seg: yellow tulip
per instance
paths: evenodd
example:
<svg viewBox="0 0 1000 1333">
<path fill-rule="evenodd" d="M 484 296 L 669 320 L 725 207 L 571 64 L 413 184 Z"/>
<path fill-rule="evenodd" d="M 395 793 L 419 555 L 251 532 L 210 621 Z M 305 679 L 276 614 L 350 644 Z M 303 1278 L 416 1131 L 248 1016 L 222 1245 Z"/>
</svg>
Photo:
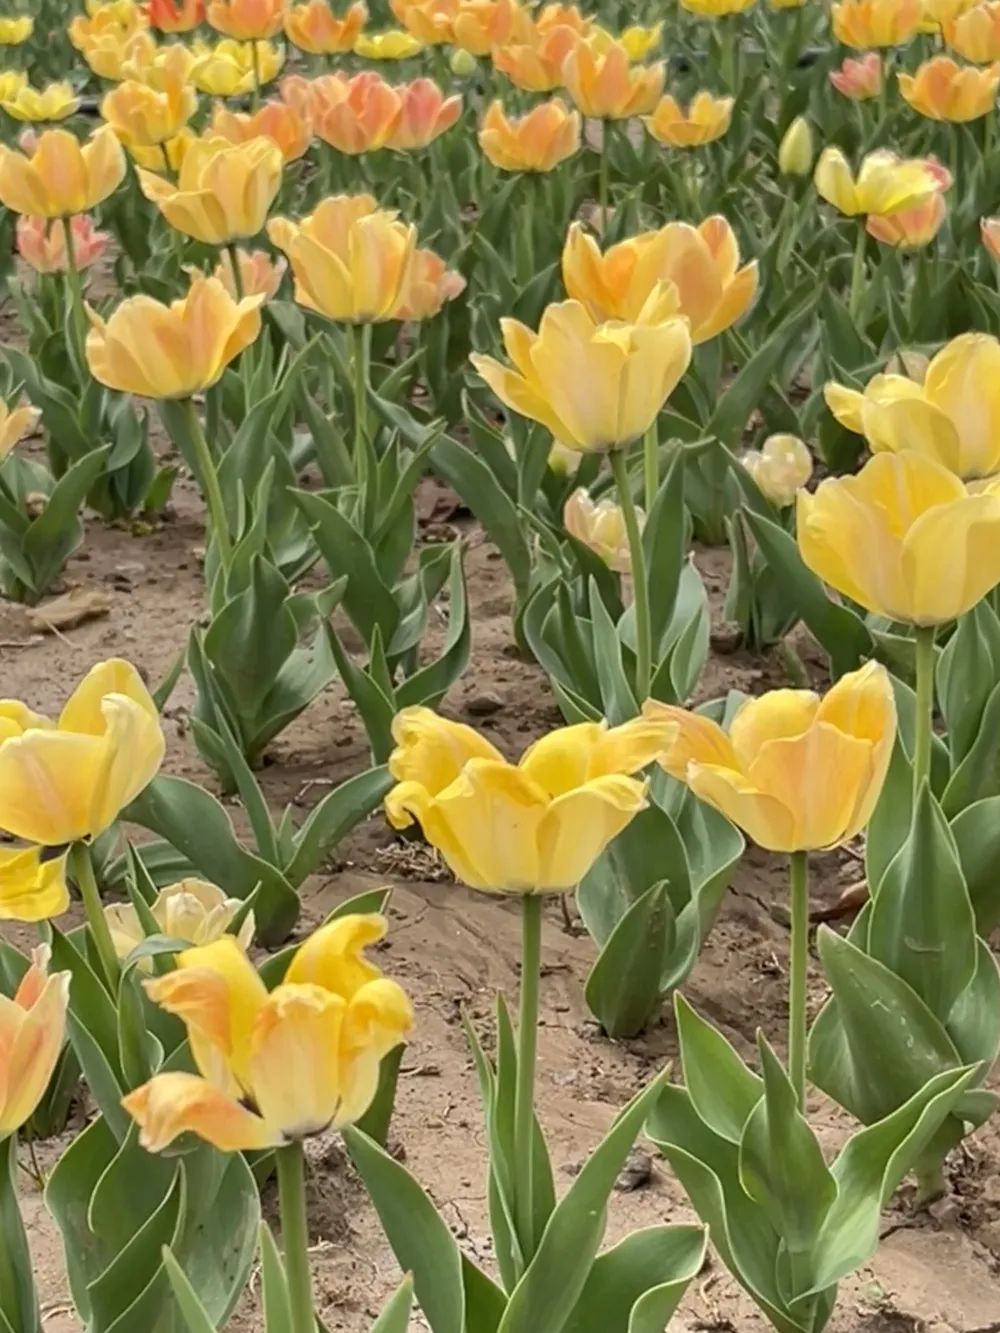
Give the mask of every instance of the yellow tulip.
<svg viewBox="0 0 1000 1333">
<path fill-rule="evenodd" d="M 505 894 L 564 892 L 574 889 L 609 844 L 646 804 L 644 783 L 631 776 L 658 757 L 663 743 L 659 729 L 639 719 L 609 730 L 606 724 L 585 723 L 556 730 L 530 747 L 516 765 L 508 763 L 494 746 L 469 727 L 447 721 L 429 709 L 414 706 L 398 713 L 392 728 L 396 744 L 388 767 L 397 784 L 386 797 L 387 816 L 395 828 L 406 828 L 418 821 L 426 838 L 439 851 L 456 876 L 470 888 Z"/>
<path fill-rule="evenodd" d="M 5 16 L 0 19 L 0 46 L 20 45 L 30 38 L 34 29 L 34 20 L 28 16 Z"/>
<path fill-rule="evenodd" d="M 44 1095 L 63 1049 L 71 974 L 67 971 L 49 974 L 50 947 L 40 944 L 31 954 L 31 964 L 22 978 L 12 999 L 0 998 L 0 1048 L 4 1053 L 4 1077 L 0 1085 L 0 1141 L 15 1133 L 31 1117 Z"/>
<path fill-rule="evenodd" d="M 364 957 L 363 949 L 381 939 L 387 930 L 384 917 L 373 915 L 347 915 L 318 930 L 297 951 L 282 982 L 270 993 L 235 939 L 229 937 L 180 953 L 176 971 L 144 983 L 150 999 L 185 1023 L 198 1074 L 171 1072 L 160 1074 L 125 1097 L 122 1104 L 140 1126 L 140 1143 L 149 1151 L 162 1151 L 180 1135 L 191 1131 L 223 1152 L 277 1147 L 358 1120 L 368 1108 L 376 1091 L 381 1059 L 404 1039 L 412 1025 L 412 1010 L 405 992 Z"/>
<path fill-rule="evenodd" d="M 127 77 L 135 77 L 135 72 L 150 65 L 155 60 L 157 49 L 155 41 L 148 31 L 141 29 L 130 34 L 118 29 L 113 29 L 86 42 L 81 48 L 83 58 L 94 74 L 109 81 L 119 81 Z"/>
<path fill-rule="evenodd" d="M 275 260 L 267 251 L 259 250 L 250 252 L 238 247 L 235 252 L 238 266 L 239 287 L 233 269 L 233 257 L 229 251 L 225 251 L 213 274 L 222 284 L 233 299 L 260 294 L 266 299 L 273 297 L 280 287 L 287 265 L 283 258 Z"/>
<path fill-rule="evenodd" d="M 487 111 L 478 134 L 479 143 L 485 155 L 493 165 L 504 171 L 548 172 L 578 151 L 581 143 L 581 118 L 579 112 L 570 109 L 562 99 L 555 98 L 537 105 L 521 117 L 508 117 L 500 100 L 493 101 Z"/>
<path fill-rule="evenodd" d="M 530 40 L 533 25 L 529 14 L 514 0 L 460 0 L 458 10 L 451 22 L 452 40 L 459 49 L 478 58 L 488 56 L 494 48 L 503 46 L 512 41 Z"/>
<path fill-rule="evenodd" d="M 716 98 L 704 90 L 696 94 L 685 111 L 671 94 L 662 97 L 644 123 L 651 136 L 666 146 L 678 148 L 695 148 L 719 139 L 730 127 L 734 102 L 732 98 Z"/>
<path fill-rule="evenodd" d="M 567 532 L 578 541 L 591 550 L 613 571 L 623 574 L 631 573 L 631 555 L 623 512 L 620 505 L 606 497 L 595 503 L 585 489 L 578 487 L 564 504 L 563 522 Z M 645 522 L 644 511 L 636 509 L 640 528 Z"/>
<path fill-rule="evenodd" d="M 9 455 L 20 440 L 34 429 L 41 415 L 39 410 L 29 405 L 20 407 L 10 408 L 5 400 L 0 399 L 0 464 Z"/>
<path fill-rule="evenodd" d="M 87 338 L 86 355 L 90 371 L 99 382 L 118 391 L 156 399 L 188 398 L 209 388 L 219 381 L 227 365 L 258 337 L 261 325 L 260 306 L 265 298 L 260 293 L 236 302 L 219 280 L 195 274 L 186 297 L 165 305 L 144 294 L 122 301 L 106 322 L 93 311 L 88 311 L 92 326 Z"/>
<path fill-rule="evenodd" d="M 285 218 L 276 218 L 268 225 L 268 234 L 273 243 L 288 256 L 295 280 L 296 302 L 340 322 L 367 323 L 391 320 L 410 282 L 417 228 L 400 220 L 394 211 L 379 210 L 372 195 L 333 196 L 321 202 L 312 214 L 298 223 Z"/>
<path fill-rule="evenodd" d="M 821 698 L 810 690 L 779 689 L 745 702 L 734 717 L 728 734 L 707 717 L 651 699 L 644 706 L 644 716 L 664 727 L 663 769 L 746 832 L 760 847 L 777 852 L 811 851 L 834 847 L 857 835 L 867 825 L 883 787 L 896 736 L 896 712 L 891 681 L 884 667 L 871 663 L 843 677 Z"/>
<path fill-rule="evenodd" d="M 701 17 L 716 18 L 726 17 L 744 12 L 753 6 L 756 0 L 681 0 L 681 6 L 686 10 Z"/>
<path fill-rule="evenodd" d="M 693 347 L 686 319 L 671 317 L 671 292 L 661 288 L 652 294 L 637 323 L 597 323 L 582 303 L 572 300 L 547 306 L 537 334 L 515 319 L 501 319 L 501 329 L 513 369 L 489 356 L 472 354 L 473 366 L 508 408 L 545 426 L 558 443 L 581 452 L 602 452 L 625 447 L 647 431 L 689 366 Z"/>
<path fill-rule="evenodd" d="M 354 53 L 365 59 L 378 61 L 385 60 L 401 60 L 410 58 L 423 49 L 423 43 L 411 34 L 398 28 L 375 33 L 362 33 L 357 37 L 354 47 Z"/>
<path fill-rule="evenodd" d="M 229 897 L 218 886 L 199 879 L 189 878 L 164 887 L 150 906 L 152 915 L 162 935 L 196 946 L 209 944 L 227 935 L 235 916 L 243 907 L 242 900 Z M 117 957 L 124 959 L 145 940 L 146 934 L 137 911 L 131 903 L 115 904 L 104 907 L 104 914 Z M 234 938 L 245 950 L 251 946 L 255 928 L 254 914 L 249 911 Z"/>
<path fill-rule="evenodd" d="M 123 144 L 128 148 L 158 146 L 178 136 L 197 109 L 198 99 L 195 90 L 178 80 L 166 91 L 159 91 L 135 80 L 126 80 L 106 95 L 101 104 L 101 114 Z"/>
<path fill-rule="evenodd" d="M 924 0 L 841 0 L 832 8 L 832 25 L 835 38 L 844 44 L 857 49 L 894 47 L 906 44 L 919 30 L 924 14 Z"/>
<path fill-rule="evenodd" d="M 257 74 L 262 87 L 276 78 L 284 63 L 284 52 L 277 44 L 268 41 L 242 42 L 226 38 L 211 46 L 203 42 L 195 43 L 192 52 L 194 59 L 190 76 L 196 88 L 203 93 L 218 97 L 240 96 L 252 92 L 255 86 L 255 57 Z"/>
<path fill-rule="evenodd" d="M 56 724 L 12 701 L 0 701 L 0 828 L 15 838 L 45 847 L 57 847 L 102 834 L 157 774 L 166 747 L 156 707 L 136 669 L 124 660 L 112 659 L 96 665 L 72 693 Z"/>
<path fill-rule="evenodd" d="M 669 292 L 668 312 L 688 318 L 692 340 L 696 345 L 715 337 L 747 312 L 759 286 L 756 260 L 741 268 L 737 240 L 727 220 L 715 215 L 695 228 L 685 223 L 669 223 L 658 231 L 646 232 L 612 246 L 602 255 L 597 243 L 578 223 L 571 226 L 562 257 L 563 280 L 570 297 L 583 303 L 595 320 L 619 320 L 635 322 L 658 285 Z"/>
<path fill-rule="evenodd" d="M 453 41 L 453 22 L 459 11 L 461 0 L 391 0 L 391 7 L 394 17 L 415 37 L 423 44 L 439 45 Z"/>
<path fill-rule="evenodd" d="M 888 216 L 914 208 L 929 201 L 940 190 L 939 181 L 923 159 L 901 159 L 891 152 L 879 150 L 866 155 L 855 179 L 849 165 L 840 149 L 829 147 L 821 154 L 814 176 L 814 182 L 820 195 L 846 216 L 865 214 Z"/>
<path fill-rule="evenodd" d="M 782 174 L 792 176 L 806 176 L 811 172 L 814 155 L 814 146 L 812 130 L 808 120 L 800 115 L 791 122 L 779 146 L 778 159 L 779 170 Z"/>
<path fill-rule="evenodd" d="M 661 95 L 666 74 L 662 62 L 651 66 L 632 66 L 627 50 L 619 44 L 601 45 L 588 38 L 577 42 L 566 58 L 562 68 L 562 81 L 571 98 L 583 115 L 606 120 L 618 120 L 652 112 Z"/>
<path fill-rule="evenodd" d="M 963 14 L 978 4 L 981 0 L 924 0 L 924 18 L 936 26 L 941 26 Z"/>
<path fill-rule="evenodd" d="M 7 101 L 13 100 L 26 85 L 27 81 L 26 75 L 20 70 L 0 70 L 0 104 Z"/>
<path fill-rule="evenodd" d="M 28 156 L 0 144 L 0 203 L 14 212 L 45 218 L 64 217 L 89 211 L 116 190 L 125 175 L 126 163 L 122 148 L 111 127 L 105 126 L 95 132 L 84 146 L 67 130 L 49 130 L 40 134 L 32 155 Z"/>
<path fill-rule="evenodd" d="M 273 139 L 261 137 L 235 145 L 219 135 L 192 142 L 185 156 L 176 183 L 146 171 L 139 171 L 139 184 L 146 198 L 155 203 L 169 224 L 187 235 L 204 243 L 219 245 L 259 235 L 280 186 L 283 166 L 282 152 Z"/>
<path fill-rule="evenodd" d="M 938 56 L 921 64 L 913 75 L 902 73 L 898 75 L 899 88 L 904 100 L 923 116 L 940 121 L 963 123 L 982 117 L 995 109 L 1000 78 L 1000 63 L 995 63 L 986 69 L 961 67 L 947 56 Z"/>
<path fill-rule="evenodd" d="M 919 626 L 941 625 L 970 611 L 1000 580 L 1000 494 L 995 483 L 967 487 L 955 474 L 935 460 L 912 451 L 876 454 L 856 476 L 825 479 L 814 493 L 799 492 L 797 510 L 798 547 L 807 566 L 833 588 L 876 615 Z"/>
<path fill-rule="evenodd" d="M 919 381 L 904 374 L 883 374 L 873 377 L 862 394 L 835 383 L 825 386 L 826 403 L 838 421 L 847 429 L 865 436 L 873 453 L 913 451 L 928 457 L 963 479 L 983 478 L 1000 472 L 1000 340 L 990 335 L 970 332 L 951 341 L 931 360 Z"/>
<path fill-rule="evenodd" d="M 306 0 L 306 2 L 293 4 L 285 10 L 284 23 L 286 37 L 299 49 L 311 54 L 337 54 L 351 51 L 368 17 L 367 6 L 358 0 L 350 5 L 342 17 L 336 14 L 327 0 Z"/>
<path fill-rule="evenodd" d="M 1000 60 L 1000 0 L 986 0 L 957 17 L 947 20 L 943 26 L 944 37 L 948 45 L 964 58 L 978 64 L 986 64 Z"/>
<path fill-rule="evenodd" d="M 167 172 L 178 173 L 191 146 L 199 138 L 189 126 L 184 126 L 177 136 L 159 145 L 153 146 L 130 145 L 128 150 L 131 157 L 137 165 L 146 171 L 161 174 Z"/>
<path fill-rule="evenodd" d="M 519 88 L 534 92 L 549 92 L 564 84 L 563 68 L 569 56 L 583 40 L 584 33 L 576 26 L 564 23 L 543 27 L 540 18 L 534 32 L 524 42 L 511 42 L 504 46 L 495 48 L 492 53 L 493 67 L 503 73 Z M 594 49 L 615 45 L 607 36 L 592 35 Z"/>
<path fill-rule="evenodd" d="M 23 122 L 37 123 L 63 120 L 74 114 L 79 106 L 79 99 L 68 82 L 55 82 L 39 90 L 26 84 L 18 89 L 14 96 L 0 103 L 4 111 L 14 119 Z"/>
<path fill-rule="evenodd" d="M 64 913 L 70 908 L 70 897 L 66 880 L 67 853 L 35 846 L 25 847 L 0 846 L 0 919 L 31 923 L 47 920 Z M 0 1049 L 2 1049 L 2 1021 L 0 1021 Z"/>
<path fill-rule="evenodd" d="M 621 32 L 617 40 L 626 51 L 633 63 L 641 60 L 660 47 L 664 25 L 662 21 L 651 26 L 631 25 Z"/>
<path fill-rule="evenodd" d="M 778 508 L 786 508 L 794 503 L 798 491 L 808 483 L 813 471 L 813 460 L 808 448 L 802 440 L 792 434 L 774 434 L 767 439 L 759 451 L 751 450 L 742 455 L 740 461 L 766 498 Z"/>
</svg>

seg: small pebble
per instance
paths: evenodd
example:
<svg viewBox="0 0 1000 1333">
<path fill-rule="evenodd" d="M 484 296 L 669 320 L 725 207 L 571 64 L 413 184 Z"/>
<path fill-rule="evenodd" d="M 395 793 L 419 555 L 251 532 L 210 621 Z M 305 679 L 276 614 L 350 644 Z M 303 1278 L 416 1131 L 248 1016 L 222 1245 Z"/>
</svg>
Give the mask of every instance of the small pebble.
<svg viewBox="0 0 1000 1333">
<path fill-rule="evenodd" d="M 473 696 L 466 702 L 465 709 L 468 714 L 475 717 L 488 717 L 503 709 L 505 703 L 497 694 L 491 691 L 487 691 Z"/>
</svg>

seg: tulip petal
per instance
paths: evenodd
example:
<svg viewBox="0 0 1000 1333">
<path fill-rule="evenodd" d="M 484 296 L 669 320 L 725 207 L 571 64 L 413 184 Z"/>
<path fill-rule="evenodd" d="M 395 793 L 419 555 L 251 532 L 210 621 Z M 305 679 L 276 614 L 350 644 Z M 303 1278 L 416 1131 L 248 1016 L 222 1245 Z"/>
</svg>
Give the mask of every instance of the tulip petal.
<svg viewBox="0 0 1000 1333">
<path fill-rule="evenodd" d="M 748 700 L 739 708 L 730 726 L 729 737 L 738 761 L 738 766 L 747 771 L 763 745 L 769 741 L 799 736 L 809 729 L 815 719 L 820 700 L 813 691 L 801 689 L 778 689 Z"/>
<path fill-rule="evenodd" d="M 418 781 L 433 795 L 450 785 L 459 775 L 466 762 L 472 758 L 490 759 L 503 763 L 503 757 L 495 747 L 471 727 L 442 717 L 431 709 L 415 705 L 399 712 L 392 722 L 392 736 L 396 746 L 389 759 L 389 772 L 399 782 Z"/>
<path fill-rule="evenodd" d="M 738 761 L 730 739 L 717 723 L 705 715 L 649 698 L 643 705 L 643 717 L 660 725 L 663 729 L 663 748 L 656 758 L 664 770 L 679 781 L 686 781 L 690 764 L 711 765 L 722 768 L 738 768 Z"/>
<path fill-rule="evenodd" d="M 381 977 L 380 969 L 363 957 L 363 949 L 385 938 L 388 923 L 383 915 L 372 914 L 350 914 L 336 919 L 313 933 L 294 955 L 284 979 L 287 984 L 313 984 L 349 1000 L 361 987 Z"/>
<path fill-rule="evenodd" d="M 0 790 L 4 791 L 0 827 L 16 838 L 43 846 L 61 846 L 92 835 L 92 802 L 96 784 L 101 781 L 107 762 L 107 746 L 102 738 L 59 731 L 30 729 L 22 735 L 0 742 Z"/>
<path fill-rule="evenodd" d="M 942 624 L 967 613 L 1000 582 L 1000 495 L 984 493 L 965 497 L 960 503 L 946 504 L 928 510 L 915 522 L 903 541 L 901 565 L 902 576 L 912 591 L 912 623 L 920 625 Z"/>
<path fill-rule="evenodd" d="M 34 963 L 25 977 L 14 1000 L 0 995 L 0 1140 L 17 1131 L 32 1115 L 45 1092 L 63 1048 L 69 994 L 70 974 L 65 972 L 48 975 L 36 952 Z"/>
<path fill-rule="evenodd" d="M 745 832 L 760 846 L 768 850 L 785 851 L 795 844 L 795 821 L 793 813 L 772 796 L 765 795 L 749 778 L 732 768 L 692 761 L 688 767 L 686 781 L 693 793 L 724 815 Z"/>
<path fill-rule="evenodd" d="M 140 1126 L 139 1143 L 149 1152 L 161 1152 L 182 1134 L 191 1132 L 223 1152 L 243 1152 L 281 1146 L 283 1139 L 280 1132 L 272 1128 L 259 1116 L 202 1078 L 190 1073 L 177 1071 L 159 1074 L 121 1100 L 123 1107 Z"/>
<path fill-rule="evenodd" d="M 341 1032 L 347 1004 L 343 997 L 313 984 L 282 984 L 271 994 L 257 1013 L 248 1072 L 257 1105 L 266 1122 L 280 1130 L 286 1140 L 295 1140 L 323 1130 L 334 1120 L 340 1101 L 341 1075 Z"/>
<path fill-rule="evenodd" d="M 862 412 L 865 401 L 865 394 L 834 382 L 829 382 L 824 387 L 823 393 L 827 407 L 840 425 L 855 434 L 863 434 Z"/>
<path fill-rule="evenodd" d="M 859 831 L 867 825 L 882 789 L 894 747 L 897 725 L 896 705 L 890 677 L 882 664 L 871 662 L 856 671 L 847 673 L 836 682 L 822 699 L 816 714 L 817 722 L 828 723 L 842 732 L 872 742 L 872 772 L 870 782 L 858 792 L 856 805 L 848 821 L 848 826 Z"/>
<path fill-rule="evenodd" d="M 1000 340 L 983 334 L 967 334 L 951 341 L 930 361 L 924 386 L 927 399 L 949 419 L 960 443 L 960 468 L 953 468 L 966 478 L 990 475 L 1000 469 Z M 947 466 L 954 466 L 942 457 Z"/>
<path fill-rule="evenodd" d="M 62 914 L 70 908 L 70 898 L 66 878 L 66 855 L 43 857 L 43 849 L 39 847 L 15 848 L 0 845 L 0 920 L 12 920 L 24 922 L 39 922 Z"/>
<path fill-rule="evenodd" d="M 611 841 L 629 824 L 636 814 L 647 807 L 645 783 L 616 774 L 596 778 L 554 799 L 540 822 L 537 833 L 539 873 L 534 889 L 541 892 L 565 892 L 576 888 Z"/>
</svg>

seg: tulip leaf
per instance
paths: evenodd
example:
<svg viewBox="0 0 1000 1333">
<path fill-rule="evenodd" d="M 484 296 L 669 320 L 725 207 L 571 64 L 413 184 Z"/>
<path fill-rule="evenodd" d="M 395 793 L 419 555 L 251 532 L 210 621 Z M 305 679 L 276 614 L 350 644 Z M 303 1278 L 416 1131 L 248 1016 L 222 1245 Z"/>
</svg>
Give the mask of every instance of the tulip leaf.
<svg viewBox="0 0 1000 1333">
<path fill-rule="evenodd" d="M 173 1253 L 169 1245 L 164 1245 L 162 1252 L 162 1264 L 182 1318 L 189 1333 L 216 1333 L 216 1326 L 195 1291 Z M 268 1323 L 264 1327 L 270 1331 L 272 1325 Z"/>
<path fill-rule="evenodd" d="M 178 1239 L 186 1204 L 183 1173 L 174 1162 L 173 1179 L 167 1191 L 158 1201 L 156 1207 L 120 1249 L 112 1261 L 89 1286 L 89 1293 L 94 1325 L 98 1330 L 120 1333 L 141 1333 L 153 1326 L 166 1292 L 162 1272 L 162 1248 Z"/>
<path fill-rule="evenodd" d="M 984 600 L 958 622 L 958 628 L 938 655 L 936 673 L 937 694 L 945 721 L 952 768 L 968 755 L 981 731 L 985 707 L 1000 674 L 1000 619 L 988 601 Z"/>
<path fill-rule="evenodd" d="M 1000 796 L 991 796 L 968 806 L 952 820 L 951 829 L 969 894 L 976 917 L 977 933 L 987 938 L 1000 920 L 1000 874 L 996 874 L 1000 861 Z"/>
<path fill-rule="evenodd" d="M 589 587 L 589 598 L 595 662 L 605 716 L 612 725 L 618 725 L 634 717 L 638 710 L 637 700 L 623 662 L 623 642 L 602 601 L 597 584 L 591 580 Z"/>
<path fill-rule="evenodd" d="M 881 879 L 873 896 L 866 952 L 886 965 L 915 991 L 942 1023 L 975 972 L 977 948 L 974 917 L 952 833 L 926 780 L 917 798 L 907 839 Z"/>
<path fill-rule="evenodd" d="M 614 1037 L 633 1037 L 646 1026 L 661 1003 L 661 977 L 665 954 L 673 949 L 675 935 L 672 910 L 665 882 L 654 884 L 632 903 L 617 923 L 602 949 L 586 981 L 585 997 L 588 1005 L 608 1034 Z"/>
<path fill-rule="evenodd" d="M 883 787 L 868 827 L 865 842 L 865 870 L 870 892 L 873 896 L 877 894 L 886 871 L 905 843 L 913 821 L 913 773 L 901 740 L 897 737 Z"/>
<path fill-rule="evenodd" d="M 413 1280 L 411 1275 L 407 1274 L 391 1297 L 371 1328 L 371 1333 L 408 1333 L 413 1300 Z M 290 1325 L 277 1322 L 273 1325 L 267 1324 L 266 1328 L 279 1332 Z M 490 1332 L 484 1328 L 484 1333 Z"/>
<path fill-rule="evenodd" d="M 0 1261 L 0 1316 L 6 1320 L 8 1327 L 20 1333 L 41 1333 L 40 1315 L 33 1277 L 33 1265 L 26 1233 L 18 1204 L 17 1171 L 17 1135 L 12 1133 L 0 1142 L 0 1246 L 2 1250 Z"/>
<path fill-rule="evenodd" d="M 988 697 L 982 712 L 980 727 L 967 752 L 954 769 L 942 796 L 942 806 L 949 817 L 954 817 L 964 808 L 981 799 L 1000 794 L 1000 749 L 996 739 L 1000 731 L 1000 682 L 997 682 Z"/>
<path fill-rule="evenodd" d="M 385 766 L 378 766 L 361 773 L 340 784 L 319 802 L 294 836 L 295 854 L 285 868 L 286 879 L 294 886 L 299 885 L 339 843 L 343 837 L 375 810 L 394 782 Z"/>
<path fill-rule="evenodd" d="M 278 1333 L 293 1326 L 289 1300 L 289 1293 L 284 1265 L 270 1226 L 265 1220 L 260 1227 L 259 1236 L 262 1300 L 265 1333 Z M 167 1264 L 169 1274 L 171 1265 Z M 177 1289 L 174 1283 L 175 1295 Z"/>
<path fill-rule="evenodd" d="M 658 1225 L 634 1231 L 618 1244 L 595 1259 L 580 1296 L 563 1327 L 562 1333 L 662 1333 L 676 1309 L 688 1285 L 699 1272 L 704 1261 L 706 1237 L 704 1229 L 698 1226 Z"/>
<path fill-rule="evenodd" d="M 389 1128 L 394 1108 L 400 1064 L 406 1049 L 406 1043 L 400 1043 L 386 1054 L 380 1061 L 378 1085 L 374 1096 L 363 1116 L 356 1123 L 357 1128 L 382 1147 L 386 1147 Z"/>
<path fill-rule="evenodd" d="M 962 1062 L 970 1065 L 983 1064 L 985 1073 L 991 1069 L 1000 1051 L 1000 965 L 985 941 L 980 938 L 977 942 L 977 967 L 971 982 L 958 997 L 946 1020 L 947 1030 L 957 1049 Z"/>
<path fill-rule="evenodd" d="M 680 578 L 686 562 L 687 528 L 684 505 L 684 462 L 682 450 L 675 450 L 665 477 L 661 481 L 655 502 L 643 528 L 642 542 L 646 560 L 649 591 L 652 642 L 654 659 L 658 657 L 676 602 Z"/>
<path fill-rule="evenodd" d="M 764 1081 L 749 1069 L 723 1034 L 701 1017 L 681 994 L 677 992 L 674 1002 L 676 1022 L 687 1091 L 694 1110 L 711 1132 L 732 1145 L 740 1145 L 748 1119 L 764 1094 Z"/>
</svg>

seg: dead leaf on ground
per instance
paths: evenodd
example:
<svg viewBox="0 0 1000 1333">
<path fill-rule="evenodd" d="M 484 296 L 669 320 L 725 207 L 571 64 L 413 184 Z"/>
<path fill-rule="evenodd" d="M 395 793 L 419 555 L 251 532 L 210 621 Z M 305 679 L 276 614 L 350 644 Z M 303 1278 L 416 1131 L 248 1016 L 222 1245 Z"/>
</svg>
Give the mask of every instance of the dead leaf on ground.
<svg viewBox="0 0 1000 1333">
<path fill-rule="evenodd" d="M 110 613 L 113 602 L 108 594 L 98 589 L 82 587 L 70 591 L 26 612 L 26 617 L 33 629 L 46 633 L 60 632 L 75 628 L 92 620 L 100 618 Z"/>
</svg>

